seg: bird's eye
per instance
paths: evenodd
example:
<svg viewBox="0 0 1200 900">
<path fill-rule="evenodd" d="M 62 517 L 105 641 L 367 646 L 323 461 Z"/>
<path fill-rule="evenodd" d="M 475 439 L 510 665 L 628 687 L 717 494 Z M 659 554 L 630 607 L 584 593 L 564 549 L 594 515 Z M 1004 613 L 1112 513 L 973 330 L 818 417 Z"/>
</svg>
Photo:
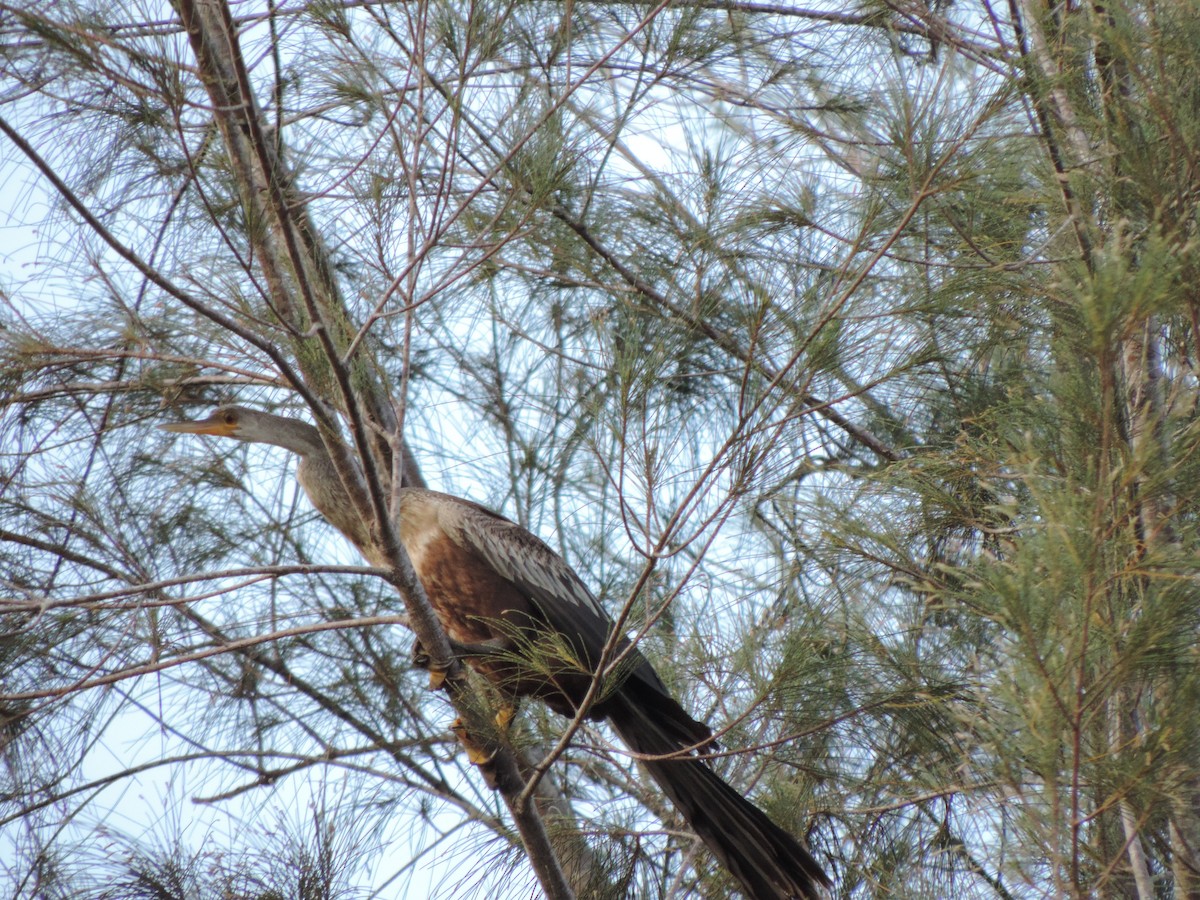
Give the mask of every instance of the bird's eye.
<svg viewBox="0 0 1200 900">
<path fill-rule="evenodd" d="M 226 424 L 233 425 L 236 421 L 236 416 L 231 412 L 227 412 L 224 417 Z"/>
</svg>

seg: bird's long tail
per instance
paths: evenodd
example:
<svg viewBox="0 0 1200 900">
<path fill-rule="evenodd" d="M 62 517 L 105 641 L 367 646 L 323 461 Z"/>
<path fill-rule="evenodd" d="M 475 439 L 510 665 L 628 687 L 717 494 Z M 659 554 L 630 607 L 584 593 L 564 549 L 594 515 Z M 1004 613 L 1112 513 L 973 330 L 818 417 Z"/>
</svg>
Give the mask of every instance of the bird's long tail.
<svg viewBox="0 0 1200 900">
<path fill-rule="evenodd" d="M 683 757 L 669 760 L 642 760 L 644 767 L 716 858 L 737 878 L 749 900 L 807 900 L 820 897 L 819 888 L 831 883 L 811 854 L 800 843 L 714 773 L 703 760 Z M 633 697 L 612 701 L 606 711 L 616 732 L 632 751 L 652 757 L 677 753 L 684 745 L 668 717 L 656 717 Z"/>
</svg>

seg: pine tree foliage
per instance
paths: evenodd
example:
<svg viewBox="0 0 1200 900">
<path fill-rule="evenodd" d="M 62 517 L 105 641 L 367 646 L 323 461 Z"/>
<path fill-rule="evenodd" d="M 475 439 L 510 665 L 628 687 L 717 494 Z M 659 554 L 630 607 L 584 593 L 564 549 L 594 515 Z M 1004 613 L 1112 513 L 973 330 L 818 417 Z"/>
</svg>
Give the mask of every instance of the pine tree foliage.
<svg viewBox="0 0 1200 900">
<path fill-rule="evenodd" d="M 1200 593 L 1197 587 L 1200 359 L 1200 12 L 1187 0 L 815 4 L 414 0 L 409 3 L 39 2 L 0 2 L 0 163 L 6 181 L 0 355 L 0 877 L 12 896 L 190 897 L 529 896 L 559 866 L 578 897 L 726 897 L 735 890 L 603 727 L 584 727 L 554 752 L 565 721 L 530 703 L 511 736 L 527 767 L 553 755 L 538 809 L 557 859 L 548 861 L 456 746 L 449 707 L 410 667 L 412 606 L 320 520 L 294 488 L 289 458 L 274 449 L 174 439 L 153 427 L 230 400 L 316 420 L 385 490 L 400 474 L 490 505 L 552 542 L 637 640 L 687 708 L 720 733 L 719 772 L 812 847 L 842 897 L 1193 897 L 1200 889 Z"/>
</svg>

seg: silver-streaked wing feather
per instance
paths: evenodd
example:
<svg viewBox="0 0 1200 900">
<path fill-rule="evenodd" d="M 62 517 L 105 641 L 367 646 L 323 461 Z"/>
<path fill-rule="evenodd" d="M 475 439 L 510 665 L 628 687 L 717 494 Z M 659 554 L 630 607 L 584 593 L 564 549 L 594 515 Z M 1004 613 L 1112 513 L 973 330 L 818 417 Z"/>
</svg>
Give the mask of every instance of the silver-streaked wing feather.
<svg viewBox="0 0 1200 900">
<path fill-rule="evenodd" d="M 498 574 L 516 586 L 528 596 L 550 627 L 569 639 L 592 667 L 596 665 L 613 628 L 612 621 L 596 598 L 570 566 L 552 549 L 529 531 L 482 506 L 454 497 L 456 503 L 452 521 L 442 523 L 450 536 L 482 555 Z M 645 657 L 635 647 L 627 658 L 630 676 L 666 696 L 667 689 Z M 619 650 L 629 645 L 622 639 Z"/>
</svg>

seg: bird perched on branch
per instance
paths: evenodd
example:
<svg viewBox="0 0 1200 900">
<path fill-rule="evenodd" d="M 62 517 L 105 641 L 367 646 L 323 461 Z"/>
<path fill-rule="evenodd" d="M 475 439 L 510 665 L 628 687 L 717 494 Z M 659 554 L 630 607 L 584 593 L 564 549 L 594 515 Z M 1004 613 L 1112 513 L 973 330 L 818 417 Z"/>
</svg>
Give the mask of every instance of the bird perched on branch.
<svg viewBox="0 0 1200 900">
<path fill-rule="evenodd" d="M 397 528 L 400 539 L 446 633 L 454 643 L 499 649 L 467 661 L 512 697 L 535 696 L 563 715 L 574 717 L 587 698 L 615 625 L 591 592 L 560 556 L 527 530 L 473 502 L 425 489 L 401 488 Z M 712 729 L 691 717 L 671 695 L 647 659 L 623 637 L 608 649 L 623 658 L 613 685 L 594 692 L 587 717 L 607 720 L 716 858 L 733 874 L 751 900 L 793 900 L 817 897 L 830 882 L 809 851 L 717 775 L 693 750 L 711 745 Z M 378 554 L 317 429 L 303 421 L 227 405 L 204 420 L 161 426 L 171 432 L 212 435 L 282 447 L 299 455 L 298 480 L 316 509 L 374 563 Z"/>
</svg>

